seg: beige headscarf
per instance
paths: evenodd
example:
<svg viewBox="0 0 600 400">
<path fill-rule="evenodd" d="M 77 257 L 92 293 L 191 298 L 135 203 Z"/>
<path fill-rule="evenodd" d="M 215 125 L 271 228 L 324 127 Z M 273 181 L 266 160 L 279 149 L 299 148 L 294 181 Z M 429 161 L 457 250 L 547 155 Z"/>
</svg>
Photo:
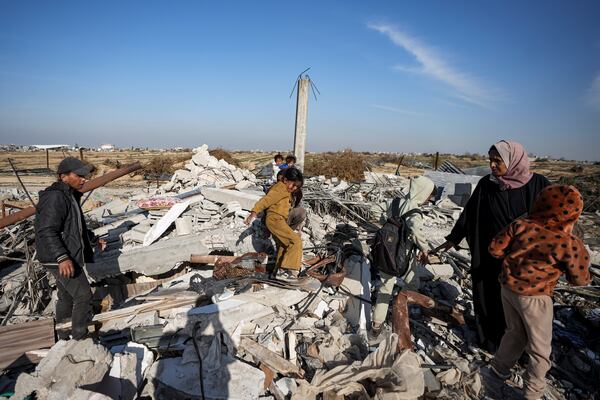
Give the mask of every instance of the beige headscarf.
<svg viewBox="0 0 600 400">
<path fill-rule="evenodd" d="M 399 209 L 399 215 L 402 215 L 411 210 L 417 208 L 427 200 L 431 195 L 435 186 L 432 180 L 424 176 L 421 176 L 411 179 L 408 194 L 401 203 Z"/>
</svg>

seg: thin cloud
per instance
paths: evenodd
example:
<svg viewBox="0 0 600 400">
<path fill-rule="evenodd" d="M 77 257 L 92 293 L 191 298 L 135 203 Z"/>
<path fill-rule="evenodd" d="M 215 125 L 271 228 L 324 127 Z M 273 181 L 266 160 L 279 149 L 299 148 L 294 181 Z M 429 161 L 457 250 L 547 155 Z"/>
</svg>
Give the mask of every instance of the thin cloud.
<svg viewBox="0 0 600 400">
<path fill-rule="evenodd" d="M 482 107 L 489 108 L 489 104 L 498 98 L 485 85 L 471 75 L 457 70 L 450 66 L 441 56 L 418 40 L 401 31 L 392 25 L 369 23 L 368 27 L 386 36 L 396 45 L 402 48 L 414 56 L 419 64 L 419 67 L 395 66 L 394 68 L 399 71 L 423 74 L 442 82 L 449 86 L 455 90 L 455 96 L 465 101 Z"/>
<path fill-rule="evenodd" d="M 427 116 L 427 114 L 425 114 L 409 110 L 397 108 L 395 107 L 377 104 L 371 104 L 370 107 L 378 109 L 392 112 L 405 114 L 419 116 Z"/>
<path fill-rule="evenodd" d="M 596 76 L 591 85 L 587 91 L 587 101 L 589 105 L 600 111 L 600 71 Z"/>
</svg>

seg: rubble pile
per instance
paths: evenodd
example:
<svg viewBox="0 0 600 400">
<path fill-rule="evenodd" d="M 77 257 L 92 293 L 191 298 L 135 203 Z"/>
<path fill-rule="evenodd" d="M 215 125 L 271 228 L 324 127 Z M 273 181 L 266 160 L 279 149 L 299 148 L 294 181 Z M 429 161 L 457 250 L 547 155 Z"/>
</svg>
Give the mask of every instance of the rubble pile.
<svg viewBox="0 0 600 400">
<path fill-rule="evenodd" d="M 185 165 L 185 169 L 176 170 L 170 181 L 161 187 L 162 191 L 167 192 L 176 192 L 184 189 L 197 188 L 201 186 L 213 185 L 217 187 L 222 187 L 232 185 L 239 189 L 250 187 L 256 182 L 256 178 L 254 174 L 247 170 L 238 168 L 222 159 L 220 160 L 214 157 L 209 154 L 207 144 L 193 149 L 193 156 Z"/>
<path fill-rule="evenodd" d="M 371 309 L 380 280 L 371 274 L 368 243 L 392 199 L 407 192 L 409 179 L 365 171 L 365 181 L 352 183 L 335 178 L 313 177 L 306 180 L 302 205 L 308 212 L 302 232 L 305 265 L 311 272 L 295 281 L 275 279 L 270 275 L 274 245 L 260 217 L 249 227 L 243 223 L 253 205 L 265 193 L 254 175 L 208 155 L 207 146 L 200 146 L 184 170 L 177 170 L 171 181 L 155 191 L 114 196 L 85 214 L 96 235 L 108 241 L 108 248 L 85 268 L 93 287 L 96 312 L 93 321 L 94 339 L 42 342 L 38 323 L 58 332 L 69 328 L 69 323 L 52 323 L 56 285 L 35 260 L 33 228 L 29 220 L 0 231 L 2 250 L 0 269 L 0 339 L 14 348 L 22 347 L 22 358 L 0 359 L 8 365 L 0 379 L 0 396 L 23 399 L 35 392 L 39 399 L 202 399 L 206 398 L 281 399 L 339 399 L 346 398 L 391 399 L 442 398 L 446 399 L 519 398 L 518 384 L 501 388 L 490 386 L 484 369 L 492 355 L 477 346 L 467 250 L 454 251 L 431 257 L 431 265 L 417 266 L 420 298 L 409 302 L 405 312 L 396 304 L 390 308 L 388 321 L 404 321 L 410 330 L 410 347 L 401 347 L 407 331 L 386 324 L 379 337 L 370 336 Z M 574 288 L 560 282 L 555 299 L 554 350 L 548 399 L 585 399 L 594 397 L 600 369 L 600 343 L 596 340 L 600 322 L 597 290 L 593 287 Z M 431 249 L 441 244 L 460 214 L 464 200 L 474 188 L 476 177 L 438 172 L 431 177 L 443 188 L 435 205 L 425 206 L 425 228 Z M 592 232 L 597 226 L 597 214 L 585 214 L 582 223 L 593 254 L 600 248 Z M 597 265 L 592 269 L 596 286 L 600 278 Z"/>
</svg>

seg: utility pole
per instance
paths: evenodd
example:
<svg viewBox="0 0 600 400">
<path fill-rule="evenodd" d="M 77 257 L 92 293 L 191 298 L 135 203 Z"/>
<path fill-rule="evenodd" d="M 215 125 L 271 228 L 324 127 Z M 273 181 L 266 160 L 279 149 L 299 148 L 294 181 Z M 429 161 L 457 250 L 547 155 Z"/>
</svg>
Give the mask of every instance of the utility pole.
<svg viewBox="0 0 600 400">
<path fill-rule="evenodd" d="M 296 116 L 295 125 L 294 148 L 294 154 L 297 159 L 297 166 L 302 172 L 304 167 L 305 149 L 307 128 L 308 99 L 310 83 L 310 79 L 307 75 L 299 77 L 297 83 L 298 87 L 297 94 Z"/>
<path fill-rule="evenodd" d="M 297 94 L 296 115 L 295 124 L 294 147 L 294 154 L 296 158 L 296 167 L 302 171 L 304 171 L 305 151 L 307 128 L 308 99 L 311 88 L 316 102 L 317 94 L 320 94 L 319 90 L 306 72 L 311 69 L 310 67 L 299 74 L 290 95 L 290 99 L 297 87 Z"/>
</svg>

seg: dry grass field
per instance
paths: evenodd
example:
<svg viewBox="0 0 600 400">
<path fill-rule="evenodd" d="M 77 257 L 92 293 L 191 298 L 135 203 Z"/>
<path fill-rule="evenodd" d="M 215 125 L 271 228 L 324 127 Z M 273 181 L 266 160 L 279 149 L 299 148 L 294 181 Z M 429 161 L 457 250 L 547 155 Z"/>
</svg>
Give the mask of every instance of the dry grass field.
<svg viewBox="0 0 600 400">
<path fill-rule="evenodd" d="M 432 168 L 435 162 L 435 155 L 403 155 L 345 151 L 346 152 L 306 153 L 305 170 L 310 175 L 338 176 L 350 180 L 361 180 L 361 170 L 369 170 L 374 172 L 393 173 L 397 171 L 404 176 L 413 176 L 422 174 L 425 169 Z M 151 184 L 144 178 L 157 173 L 168 174 L 181 167 L 192 155 L 191 151 L 119 150 L 111 152 L 85 151 L 83 155 L 85 160 L 96 166 L 96 176 L 119 166 L 137 162 L 143 163 L 144 169 L 110 183 L 108 187 L 138 186 L 143 187 Z M 583 191 L 587 202 L 597 202 L 600 195 L 600 165 L 579 163 L 574 161 L 548 160 L 538 160 L 532 163 L 532 170 L 546 176 L 553 182 L 575 184 Z M 25 185 L 36 187 L 48 185 L 55 179 L 52 173 L 46 170 L 46 151 L 33 151 L 31 152 L 0 152 L 0 186 L 17 186 L 17 181 L 8 162 L 9 157 L 20 172 Z M 244 168 L 254 171 L 271 162 L 274 152 L 227 151 L 222 149 L 211 149 L 212 154 Z M 487 159 L 478 155 L 458 155 L 439 154 L 438 166 L 447 160 L 460 168 L 465 168 L 486 165 Z M 49 165 L 51 170 L 55 170 L 60 160 L 67 156 L 79 157 L 79 152 L 49 151 Z"/>
</svg>

